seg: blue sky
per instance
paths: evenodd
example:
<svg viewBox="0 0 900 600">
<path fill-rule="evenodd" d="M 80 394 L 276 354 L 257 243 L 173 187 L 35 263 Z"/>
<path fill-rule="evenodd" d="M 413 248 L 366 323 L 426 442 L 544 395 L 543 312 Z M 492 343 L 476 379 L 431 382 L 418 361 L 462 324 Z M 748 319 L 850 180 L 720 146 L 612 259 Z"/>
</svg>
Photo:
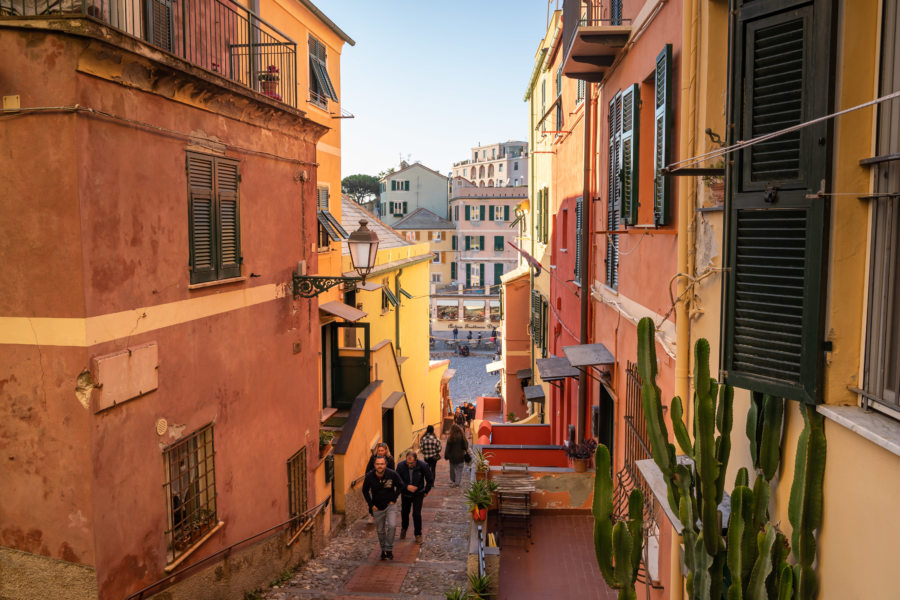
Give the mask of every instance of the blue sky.
<svg viewBox="0 0 900 600">
<path fill-rule="evenodd" d="M 535 52 L 546 28 L 547 0 L 464 0 L 448 3 L 425 0 L 312 0 L 315 4 L 356 42 L 355 46 L 344 45 L 342 57 L 342 106 L 356 117 L 342 121 L 342 177 L 357 173 L 375 174 L 398 164 L 401 159 L 415 161 L 446 174 L 454 162 L 468 158 L 470 147 L 512 139 L 527 140 L 528 118 L 523 96 L 532 70 Z"/>
</svg>

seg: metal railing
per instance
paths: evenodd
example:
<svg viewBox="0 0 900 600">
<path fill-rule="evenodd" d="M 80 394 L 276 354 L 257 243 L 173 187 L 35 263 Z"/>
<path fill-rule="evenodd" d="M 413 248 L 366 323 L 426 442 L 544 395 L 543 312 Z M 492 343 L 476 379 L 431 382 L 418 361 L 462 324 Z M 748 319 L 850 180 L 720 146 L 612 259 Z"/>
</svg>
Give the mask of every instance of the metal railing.
<svg viewBox="0 0 900 600">
<path fill-rule="evenodd" d="M 243 6 L 229 0 L 0 0 L 0 19 L 34 17 L 48 18 L 85 17 L 100 22 L 243 86 L 291 106 L 297 107 L 297 52 L 296 43 Z"/>
<path fill-rule="evenodd" d="M 483 529 L 481 525 L 477 525 L 478 545 L 478 573 L 480 577 L 484 576 L 486 570 L 485 561 L 485 551 Z"/>
</svg>

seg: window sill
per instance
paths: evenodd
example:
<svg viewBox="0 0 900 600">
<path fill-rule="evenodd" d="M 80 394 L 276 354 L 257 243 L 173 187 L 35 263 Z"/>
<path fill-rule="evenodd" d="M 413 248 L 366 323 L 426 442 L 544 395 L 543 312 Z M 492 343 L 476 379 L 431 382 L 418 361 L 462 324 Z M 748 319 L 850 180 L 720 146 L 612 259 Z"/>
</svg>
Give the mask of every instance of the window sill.
<svg viewBox="0 0 900 600">
<path fill-rule="evenodd" d="M 858 406 L 819 405 L 816 410 L 826 418 L 854 432 L 891 453 L 900 456 L 900 422 L 874 411 L 867 411 Z"/>
<path fill-rule="evenodd" d="M 174 570 L 184 561 L 221 529 L 225 526 L 224 521 L 219 521 L 210 531 L 192 546 L 184 551 L 179 557 L 164 567 L 164 572 L 170 573 Z"/>
<path fill-rule="evenodd" d="M 239 277 L 231 278 L 196 284 L 191 284 L 188 286 L 188 290 L 202 289 L 221 285 L 225 285 L 235 283 L 246 281 L 248 278 L 244 276 Z"/>
</svg>

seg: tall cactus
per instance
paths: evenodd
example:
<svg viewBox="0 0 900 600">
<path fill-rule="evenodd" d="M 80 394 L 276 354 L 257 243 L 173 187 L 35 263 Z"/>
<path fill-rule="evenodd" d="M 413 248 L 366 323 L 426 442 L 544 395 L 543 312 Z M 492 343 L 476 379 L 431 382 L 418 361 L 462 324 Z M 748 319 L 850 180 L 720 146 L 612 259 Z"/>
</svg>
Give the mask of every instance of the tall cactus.
<svg viewBox="0 0 900 600">
<path fill-rule="evenodd" d="M 610 451 L 603 445 L 598 445 L 595 454 L 595 477 L 592 510 L 594 521 L 594 543 L 596 559 L 604 580 L 613 588 L 618 590 L 618 600 L 637 600 L 635 584 L 642 554 L 643 536 L 643 496 L 639 488 L 634 488 L 629 497 L 629 519 L 625 522 L 620 521 L 613 524 L 613 508 Z"/>
<path fill-rule="evenodd" d="M 638 325 L 638 366 L 642 381 L 642 401 L 653 458 L 667 483 L 668 503 L 681 520 L 688 593 L 690 600 L 791 600 L 809 600 L 816 595 L 816 577 L 812 567 L 816 549 L 815 531 L 822 519 L 822 484 L 825 456 L 824 424 L 814 408 L 804 407 L 805 428 L 799 442 L 789 509 L 795 565 L 788 564 L 791 545 L 769 520 L 770 484 L 778 470 L 785 403 L 783 398 L 753 393 L 747 423 L 752 462 L 756 472 L 752 488 L 746 468 L 738 472 L 732 496 L 727 538 L 723 540 L 718 508 L 724 496 L 726 471 L 730 457 L 733 414 L 733 387 L 719 384 L 709 374 L 709 343 L 701 339 L 695 345 L 694 404 L 691 440 L 681 398 L 671 400 L 672 429 L 679 448 L 693 459 L 693 468 L 677 462 L 663 415 L 660 391 L 656 383 L 655 329 L 652 320 L 644 318 Z M 633 553 L 638 533 L 626 537 L 627 525 L 610 523 L 612 485 L 609 473 L 609 452 L 598 447 L 595 492 L 595 546 L 602 574 L 611 585 L 623 577 L 612 557 Z"/>
</svg>

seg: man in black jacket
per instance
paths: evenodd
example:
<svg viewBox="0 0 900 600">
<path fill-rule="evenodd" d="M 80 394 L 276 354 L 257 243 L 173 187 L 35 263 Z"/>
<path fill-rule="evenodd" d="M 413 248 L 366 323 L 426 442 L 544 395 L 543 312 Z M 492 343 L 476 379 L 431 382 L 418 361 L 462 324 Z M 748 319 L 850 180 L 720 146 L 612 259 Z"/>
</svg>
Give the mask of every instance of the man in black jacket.
<svg viewBox="0 0 900 600">
<path fill-rule="evenodd" d="M 396 524 L 397 508 L 395 502 L 400 493 L 403 484 L 396 471 L 387 468 L 385 457 L 376 457 L 374 461 L 374 470 L 367 473 L 364 479 L 362 490 L 363 495 L 375 522 L 375 527 L 381 548 L 381 559 L 394 560 L 392 551 Z"/>
<path fill-rule="evenodd" d="M 404 462 L 398 467 L 397 472 L 403 484 L 401 497 L 402 501 L 402 508 L 401 512 L 402 518 L 400 539 L 405 539 L 408 527 L 410 508 L 412 508 L 415 539 L 416 543 L 422 543 L 422 522 L 421 511 L 424 498 L 434 485 L 434 476 L 428 465 L 424 461 L 418 460 L 417 453 L 413 451 L 408 451 Z"/>
</svg>

